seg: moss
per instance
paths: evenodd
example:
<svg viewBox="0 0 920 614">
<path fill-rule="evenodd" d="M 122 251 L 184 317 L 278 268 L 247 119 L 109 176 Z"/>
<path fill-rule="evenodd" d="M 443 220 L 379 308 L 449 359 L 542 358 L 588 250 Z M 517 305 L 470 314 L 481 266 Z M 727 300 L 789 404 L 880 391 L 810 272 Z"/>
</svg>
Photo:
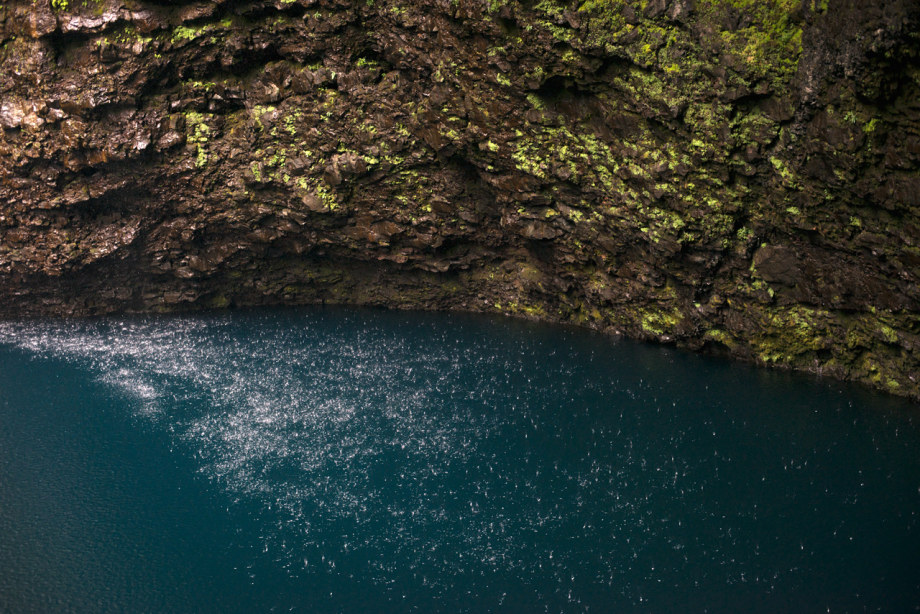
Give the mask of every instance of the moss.
<svg viewBox="0 0 920 614">
<path fill-rule="evenodd" d="M 768 78 L 776 89 L 783 89 L 796 70 L 802 50 L 802 27 L 791 17 L 801 6 L 800 0 L 701 0 L 697 8 L 701 19 L 714 24 L 728 23 L 733 13 L 742 13 L 749 21 L 747 26 L 735 30 L 721 29 L 718 36 L 723 48 L 743 61 L 754 78 Z"/>
<path fill-rule="evenodd" d="M 883 324 L 880 328 L 882 335 L 886 342 L 893 344 L 898 343 L 899 339 L 897 332 L 889 326 Z"/>
<path fill-rule="evenodd" d="M 172 42 L 189 41 L 194 40 L 203 34 L 207 28 L 207 26 L 203 26 L 198 28 L 194 28 L 181 25 L 174 29 L 171 38 Z"/>
<path fill-rule="evenodd" d="M 771 157 L 770 162 L 782 179 L 784 183 L 789 187 L 796 187 L 797 183 L 793 172 L 784 161 L 777 157 Z"/>
<path fill-rule="evenodd" d="M 817 352 L 830 349 L 841 332 L 834 323 L 835 319 L 828 311 L 801 306 L 779 307 L 749 304 L 745 308 L 759 319 L 759 333 L 751 335 L 750 342 L 755 353 L 762 362 L 771 364 L 806 365 L 813 361 Z"/>
<path fill-rule="evenodd" d="M 273 116 L 277 110 L 275 106 L 261 105 L 255 105 L 252 109 L 252 116 L 255 124 L 259 130 L 264 130 L 265 127 L 262 121 L 263 117 L 268 114 Z"/>
<path fill-rule="evenodd" d="M 299 113 L 289 115 L 285 116 L 284 121 L 284 128 L 287 133 L 292 136 L 296 136 L 297 134 L 296 122 L 299 117 Z"/>
<path fill-rule="evenodd" d="M 548 166 L 539 160 L 540 152 L 540 148 L 528 142 L 519 142 L 511 157 L 517 169 L 541 179 L 547 179 Z"/>
<path fill-rule="evenodd" d="M 302 192 L 316 196 L 325 206 L 327 210 L 331 212 L 339 209 L 339 204 L 334 193 L 322 180 L 315 178 L 299 177 L 295 184 Z"/>
<path fill-rule="evenodd" d="M 101 0 L 51 0 L 51 9 L 57 12 L 61 12 L 83 10 L 92 10 L 95 15 L 101 15 L 105 8 L 105 3 Z M 4 5 L 0 5 L 1 11 Z"/>
<path fill-rule="evenodd" d="M 222 294 L 217 295 L 208 301 L 207 306 L 214 309 L 225 309 L 231 305 L 231 300 Z"/>
<path fill-rule="evenodd" d="M 279 149 L 266 162 L 267 165 L 272 168 L 282 168 L 286 161 L 286 155 L 283 150 Z"/>
<path fill-rule="evenodd" d="M 732 337 L 730 333 L 720 329 L 711 329 L 706 331 L 703 335 L 704 339 L 709 339 L 719 343 L 731 350 L 735 349 L 740 346 L 737 341 Z"/>
<path fill-rule="evenodd" d="M 207 122 L 207 117 L 201 113 L 195 112 L 187 112 L 185 114 L 187 133 L 188 131 L 187 142 L 196 146 L 196 168 L 202 168 L 207 165 L 208 159 L 208 143 L 212 136 L 212 131 Z"/>
<path fill-rule="evenodd" d="M 640 322 L 642 330 L 650 334 L 657 336 L 674 335 L 683 315 L 675 308 L 670 311 L 665 311 L 657 309 L 645 309 L 640 311 Z"/>
</svg>

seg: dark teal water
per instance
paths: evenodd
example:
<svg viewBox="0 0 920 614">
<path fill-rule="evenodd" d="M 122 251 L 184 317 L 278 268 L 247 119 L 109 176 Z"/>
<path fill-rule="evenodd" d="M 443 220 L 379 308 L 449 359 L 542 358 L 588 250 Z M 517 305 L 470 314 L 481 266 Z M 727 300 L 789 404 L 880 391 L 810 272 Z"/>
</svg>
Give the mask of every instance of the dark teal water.
<svg viewBox="0 0 920 614">
<path fill-rule="evenodd" d="M 263 311 L 189 317 L 0 324 L 0 612 L 647 612 L 916 611 L 920 601 L 920 407 L 836 383 L 759 370 L 575 330 L 484 317 L 336 309 Z"/>
</svg>

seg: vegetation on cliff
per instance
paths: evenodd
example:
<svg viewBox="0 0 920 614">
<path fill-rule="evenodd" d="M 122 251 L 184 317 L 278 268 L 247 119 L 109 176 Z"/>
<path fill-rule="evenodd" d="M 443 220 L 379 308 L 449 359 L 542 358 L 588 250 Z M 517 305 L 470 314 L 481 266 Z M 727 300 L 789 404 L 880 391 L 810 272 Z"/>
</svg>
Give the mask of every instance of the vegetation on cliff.
<svg viewBox="0 0 920 614">
<path fill-rule="evenodd" d="M 920 10 L 913 2 L 693 0 L 292 0 L 173 2 L 130 0 L 7 1 L 0 9 L 0 281 L 5 315 L 179 309 L 268 303 L 349 302 L 405 307 L 496 311 L 581 324 L 754 361 L 860 380 L 893 392 L 920 397 L 920 36 Z"/>
</svg>

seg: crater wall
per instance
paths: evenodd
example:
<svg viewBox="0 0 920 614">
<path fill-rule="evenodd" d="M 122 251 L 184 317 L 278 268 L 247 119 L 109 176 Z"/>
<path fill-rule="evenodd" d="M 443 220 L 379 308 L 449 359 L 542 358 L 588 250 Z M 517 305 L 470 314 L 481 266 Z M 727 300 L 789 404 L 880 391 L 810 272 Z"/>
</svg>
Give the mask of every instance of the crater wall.
<svg viewBox="0 0 920 614">
<path fill-rule="evenodd" d="M 126 0 L 6 0 L 0 14 L 0 316 L 77 315 L 322 302 L 497 312 L 578 324 L 750 361 L 858 380 L 893 393 L 920 398 L 920 14 L 917 2 L 749 0 L 286 0 L 186 2 Z"/>
</svg>

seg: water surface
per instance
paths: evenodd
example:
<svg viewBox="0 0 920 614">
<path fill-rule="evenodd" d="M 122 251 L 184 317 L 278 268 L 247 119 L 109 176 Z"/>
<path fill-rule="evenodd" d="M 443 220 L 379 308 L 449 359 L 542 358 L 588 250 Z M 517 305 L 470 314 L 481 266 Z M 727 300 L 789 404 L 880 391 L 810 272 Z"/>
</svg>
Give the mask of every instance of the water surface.
<svg viewBox="0 0 920 614">
<path fill-rule="evenodd" d="M 0 611 L 409 612 L 913 611 L 920 607 L 920 407 L 834 382 L 755 369 L 581 331 L 486 317 L 338 309 L 242 311 L 223 315 L 0 324 Z"/>
</svg>

